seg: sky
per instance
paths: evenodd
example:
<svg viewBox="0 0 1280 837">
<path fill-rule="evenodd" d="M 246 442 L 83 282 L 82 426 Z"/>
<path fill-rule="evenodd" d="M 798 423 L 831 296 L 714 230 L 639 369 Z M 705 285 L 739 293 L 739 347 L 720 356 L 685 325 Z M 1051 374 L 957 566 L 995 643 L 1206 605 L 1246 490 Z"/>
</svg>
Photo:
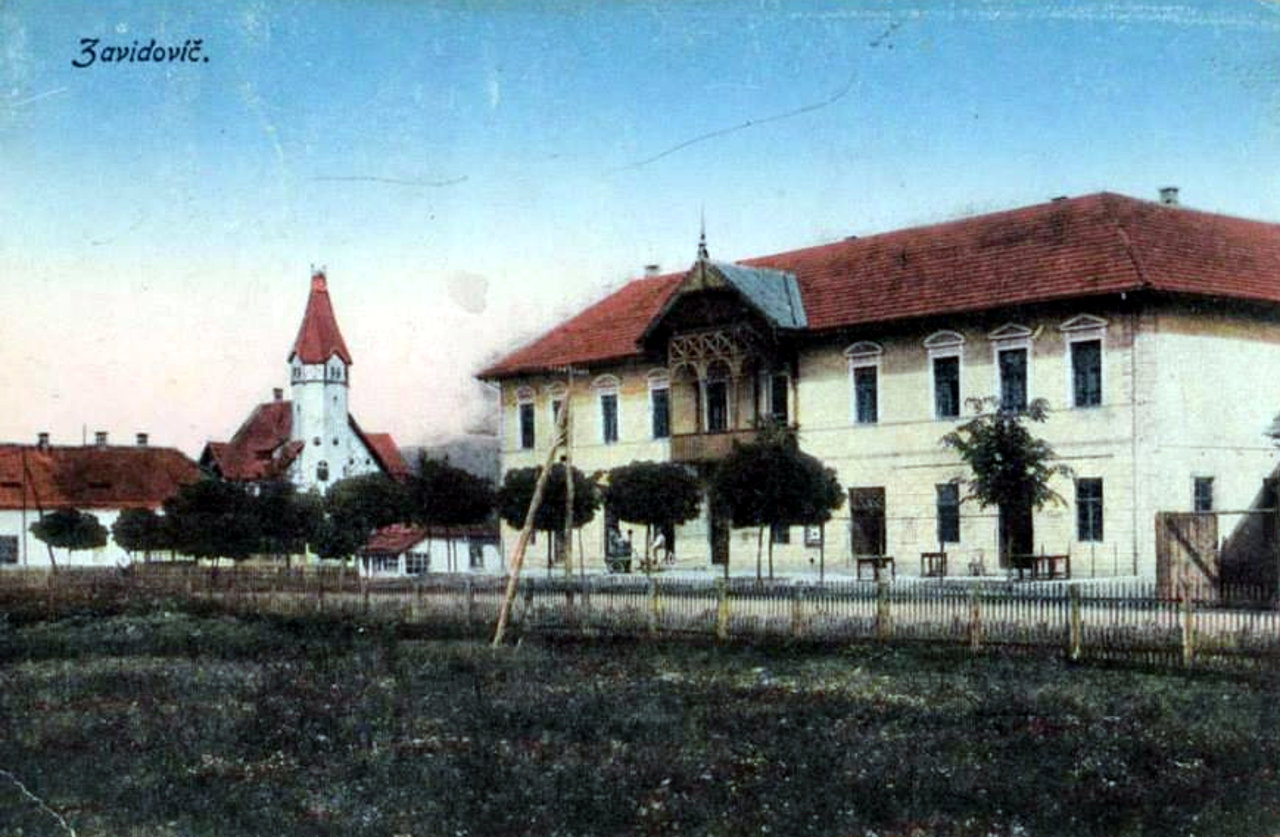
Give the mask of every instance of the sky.
<svg viewBox="0 0 1280 837">
<path fill-rule="evenodd" d="M 325 267 L 339 323 L 353 355 L 351 410 L 366 429 L 392 432 L 403 446 L 435 441 L 484 426 L 494 408 L 474 372 L 655 264 L 674 272 L 692 263 L 703 217 L 713 259 L 739 260 L 829 241 L 1104 190 L 1154 199 L 1160 186 L 1179 185 L 1185 205 L 1280 223 L 1280 3 L 954 2 L 409 2 L 58 2 L 8 0 L 0 4 L 0 441 L 33 441 L 40 430 L 69 445 L 101 429 L 125 443 L 138 431 L 196 457 L 207 439 L 227 439 L 254 406 L 288 383 L 286 360 L 304 309 L 312 266 Z M 194 62 L 104 62 L 104 47 L 146 46 L 201 43 Z M 94 63 L 87 63 L 83 39 L 97 39 Z"/>
</svg>

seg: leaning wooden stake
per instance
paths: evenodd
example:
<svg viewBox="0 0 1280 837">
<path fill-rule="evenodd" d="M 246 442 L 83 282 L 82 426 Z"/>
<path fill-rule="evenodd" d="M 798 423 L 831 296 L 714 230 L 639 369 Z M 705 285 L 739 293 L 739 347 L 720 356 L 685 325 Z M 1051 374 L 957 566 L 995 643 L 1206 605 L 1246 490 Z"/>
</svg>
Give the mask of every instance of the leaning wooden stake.
<svg viewBox="0 0 1280 837">
<path fill-rule="evenodd" d="M 532 535 L 537 512 L 541 505 L 551 470 L 558 450 L 564 440 L 565 420 L 567 409 L 561 409 L 557 421 L 556 430 L 545 464 L 536 484 L 534 493 L 512 556 L 512 564 L 504 597 L 500 609 L 492 645 L 496 648 L 501 646 L 513 601 L 517 590 L 519 574 L 523 563 L 527 547 Z"/>
</svg>

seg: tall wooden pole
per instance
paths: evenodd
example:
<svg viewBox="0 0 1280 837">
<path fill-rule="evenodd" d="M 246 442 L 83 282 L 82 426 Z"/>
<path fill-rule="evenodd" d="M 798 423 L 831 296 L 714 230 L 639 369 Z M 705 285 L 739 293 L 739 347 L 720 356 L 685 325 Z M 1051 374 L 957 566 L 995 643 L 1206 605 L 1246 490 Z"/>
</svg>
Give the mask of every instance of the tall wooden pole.
<svg viewBox="0 0 1280 837">
<path fill-rule="evenodd" d="M 503 601 L 501 605 L 492 645 L 498 648 L 502 643 L 511 608 L 517 589 L 520 570 L 523 564 L 527 547 L 532 535 L 537 512 L 542 502 L 551 469 L 554 465 L 557 451 L 564 441 L 566 409 L 562 409 L 559 414 L 545 465 L 539 477 L 516 545 L 512 555 L 512 564 Z"/>
<path fill-rule="evenodd" d="M 573 379 L 573 370 L 568 368 L 566 391 L 561 410 L 563 415 L 564 435 L 563 447 L 564 451 L 563 459 L 565 472 L 566 488 L 565 496 L 566 500 L 564 536 L 564 565 L 566 579 L 572 580 L 573 568 L 573 550 L 572 535 L 574 522 L 573 518 L 574 500 L 574 485 L 572 463 L 572 446 L 571 442 L 572 420 L 570 413 Z"/>
</svg>

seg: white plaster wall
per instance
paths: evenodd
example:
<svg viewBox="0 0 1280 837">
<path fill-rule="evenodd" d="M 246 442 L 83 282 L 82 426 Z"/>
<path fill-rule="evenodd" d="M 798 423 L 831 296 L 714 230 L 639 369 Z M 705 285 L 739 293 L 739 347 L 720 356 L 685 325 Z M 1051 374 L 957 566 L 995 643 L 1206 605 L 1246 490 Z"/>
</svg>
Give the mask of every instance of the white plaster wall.
<svg viewBox="0 0 1280 837">
<path fill-rule="evenodd" d="M 39 518 L 35 510 L 28 510 L 24 516 L 21 510 L 0 510 L 0 536 L 19 536 L 18 553 L 19 563 L 15 565 L 0 565 L 0 570 L 18 568 L 46 569 L 50 567 L 49 550 L 46 544 L 30 533 L 29 526 Z M 98 549 L 70 551 L 60 548 L 54 548 L 53 553 L 58 567 L 69 566 L 109 567 L 126 565 L 132 562 L 130 555 L 117 545 L 109 534 L 111 526 L 119 516 L 119 509 L 81 509 L 94 515 L 102 525 L 108 529 L 108 540 L 106 545 Z"/>
</svg>

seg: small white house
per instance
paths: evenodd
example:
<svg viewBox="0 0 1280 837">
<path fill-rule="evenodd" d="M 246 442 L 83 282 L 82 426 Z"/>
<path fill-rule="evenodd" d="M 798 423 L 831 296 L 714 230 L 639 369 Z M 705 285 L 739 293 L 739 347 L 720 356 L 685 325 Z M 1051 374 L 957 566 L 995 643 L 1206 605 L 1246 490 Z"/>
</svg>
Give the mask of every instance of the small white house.
<svg viewBox="0 0 1280 837">
<path fill-rule="evenodd" d="M 51 446 L 47 433 L 40 433 L 36 445 L 0 443 L 0 568 L 49 568 L 51 549 L 30 533 L 30 526 L 44 514 L 61 509 L 75 509 L 92 514 L 109 530 L 122 510 L 138 508 L 157 509 L 184 484 L 200 478 L 197 464 L 176 449 L 148 446 L 147 434 L 138 434 L 135 446 L 109 446 L 106 432 L 97 432 L 93 444 L 74 446 Z M 109 537 L 107 544 L 98 549 L 72 551 L 52 549 L 53 559 L 60 566 L 124 566 L 133 558 Z"/>
<path fill-rule="evenodd" d="M 373 577 L 419 576 L 429 573 L 469 573 L 502 575 L 504 571 L 501 547 L 496 527 L 477 526 L 467 527 L 423 527 L 396 524 L 376 531 L 361 552 L 361 573 Z"/>
</svg>

